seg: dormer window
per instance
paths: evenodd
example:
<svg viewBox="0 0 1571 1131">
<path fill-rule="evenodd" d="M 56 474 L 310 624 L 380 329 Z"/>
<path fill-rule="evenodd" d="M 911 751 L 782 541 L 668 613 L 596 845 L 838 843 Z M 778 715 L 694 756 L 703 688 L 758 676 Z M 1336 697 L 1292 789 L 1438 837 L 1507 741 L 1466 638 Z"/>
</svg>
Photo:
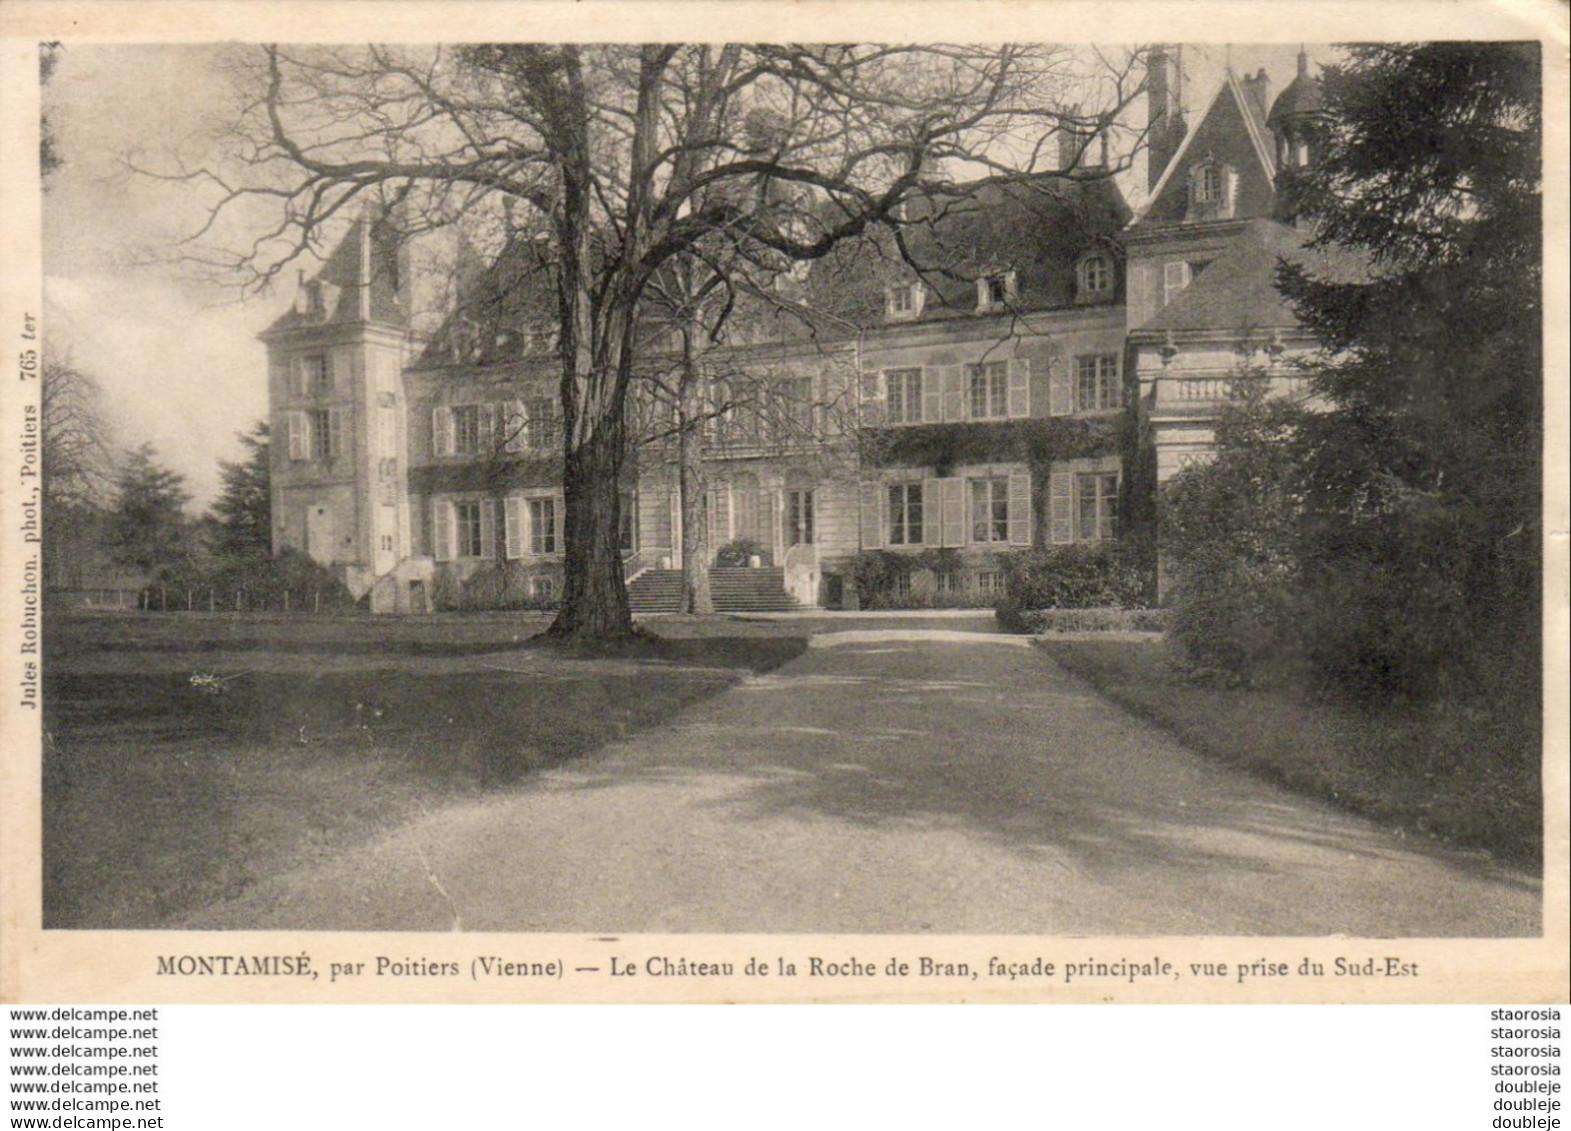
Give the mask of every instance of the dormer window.
<svg viewBox="0 0 1571 1131">
<path fill-rule="evenodd" d="M 1013 270 L 988 273 L 977 278 L 977 310 L 983 312 L 1001 309 L 1015 299 L 1017 291 L 1016 275 Z"/>
<path fill-rule="evenodd" d="M 1190 168 L 1190 204 L 1186 220 L 1199 221 L 1231 218 L 1234 212 L 1235 174 L 1229 166 L 1214 159 L 1208 158 Z"/>
<path fill-rule="evenodd" d="M 1112 299 L 1114 291 L 1114 266 L 1110 256 L 1102 252 L 1096 252 L 1082 258 L 1077 266 L 1076 279 L 1077 284 L 1076 297 L 1079 303 L 1093 303 Z"/>
<path fill-rule="evenodd" d="M 886 317 L 890 320 L 907 320 L 916 318 L 921 313 L 925 297 L 925 288 L 921 282 L 896 284 L 886 290 Z"/>
<path fill-rule="evenodd" d="M 1212 204 L 1220 202 L 1223 197 L 1223 174 L 1219 165 L 1207 164 L 1197 168 L 1194 177 L 1194 199 L 1197 204 Z"/>
</svg>

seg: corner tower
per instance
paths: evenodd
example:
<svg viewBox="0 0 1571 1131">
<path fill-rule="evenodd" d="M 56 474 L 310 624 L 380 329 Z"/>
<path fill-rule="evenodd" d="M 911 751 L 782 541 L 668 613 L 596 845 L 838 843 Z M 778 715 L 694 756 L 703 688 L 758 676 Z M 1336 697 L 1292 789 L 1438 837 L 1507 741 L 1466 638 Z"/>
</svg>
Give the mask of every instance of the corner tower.
<svg viewBox="0 0 1571 1131">
<path fill-rule="evenodd" d="M 308 280 L 302 274 L 294 306 L 259 336 L 267 347 L 272 456 L 271 474 L 274 552 L 293 547 L 337 571 L 357 599 L 409 554 L 409 523 L 405 459 L 405 398 L 401 373 L 410 353 L 407 257 L 393 224 L 386 217 L 369 214 L 356 221 L 317 274 Z"/>
</svg>

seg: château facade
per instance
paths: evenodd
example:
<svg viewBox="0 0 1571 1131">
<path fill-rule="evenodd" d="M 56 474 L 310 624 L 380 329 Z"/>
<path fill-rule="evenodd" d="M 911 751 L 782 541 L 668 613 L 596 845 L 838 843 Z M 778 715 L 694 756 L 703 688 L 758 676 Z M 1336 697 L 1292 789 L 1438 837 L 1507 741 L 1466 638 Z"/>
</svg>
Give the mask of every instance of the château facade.
<svg viewBox="0 0 1571 1131">
<path fill-rule="evenodd" d="M 701 359 L 713 413 L 704 423 L 704 540 L 711 559 L 725 550 L 780 571 L 780 584 L 799 604 L 863 605 L 874 595 L 855 592 L 853 564 L 873 551 L 920 560 L 893 578 L 895 603 L 989 605 L 1004 583 L 1000 554 L 1025 548 L 1115 542 L 1131 521 L 1152 521 L 1157 485 L 1209 449 L 1212 423 L 1244 373 L 1289 396 L 1301 392 L 1293 362 L 1314 347 L 1270 285 L 1278 259 L 1299 257 L 1305 237 L 1277 204 L 1279 170 L 1312 160 L 1319 99 L 1307 66 L 1274 102 L 1266 75 L 1227 78 L 1189 130 L 1180 50 L 1154 52 L 1148 84 L 1152 141 L 1146 205 L 1132 212 L 1115 179 L 1052 174 L 946 201 L 933 222 L 908 228 L 920 273 L 870 240 L 780 281 L 780 300 L 737 320 L 728 339 Z M 411 331 L 409 260 L 391 228 L 370 217 L 357 221 L 314 278 L 302 281 L 294 307 L 265 332 L 273 426 L 274 548 L 295 547 L 340 571 L 351 591 L 382 612 L 549 603 L 561 590 L 563 498 L 559 382 L 549 304 L 530 280 L 529 247 L 514 245 L 467 275 L 448 321 L 424 340 Z M 624 570 L 633 586 L 681 565 L 684 536 L 670 409 L 657 378 L 634 396 L 635 442 L 622 490 Z M 659 325 L 648 331 L 650 366 L 673 360 L 672 335 Z"/>
</svg>

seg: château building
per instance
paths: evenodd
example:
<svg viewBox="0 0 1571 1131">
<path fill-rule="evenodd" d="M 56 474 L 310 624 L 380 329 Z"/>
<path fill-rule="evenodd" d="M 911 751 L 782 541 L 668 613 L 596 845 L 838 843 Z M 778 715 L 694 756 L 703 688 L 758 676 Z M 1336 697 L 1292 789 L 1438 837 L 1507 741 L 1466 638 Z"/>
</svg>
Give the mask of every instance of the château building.
<svg viewBox="0 0 1571 1131">
<path fill-rule="evenodd" d="M 1321 112 L 1317 85 L 1302 57 L 1295 80 L 1273 100 L 1267 75 L 1227 76 L 1190 125 L 1180 49 L 1155 51 L 1148 80 L 1151 145 L 1145 204 L 1132 212 L 1115 178 L 1051 173 L 947 201 L 918 203 L 906 218 L 916 270 L 873 237 L 778 281 L 778 302 L 758 302 L 734 319 L 727 340 L 701 358 L 713 414 L 705 423 L 704 532 L 708 553 L 757 563 L 747 599 L 805 604 L 990 604 L 1002 588 L 1001 554 L 1030 547 L 1109 543 L 1153 519 L 1157 485 L 1209 450 L 1215 420 L 1242 378 L 1264 380 L 1275 394 L 1302 395 L 1294 361 L 1315 347 L 1271 285 L 1279 260 L 1301 258 L 1306 236 L 1280 204 L 1280 174 L 1313 159 Z M 340 571 L 351 591 L 384 613 L 550 603 L 561 589 L 563 497 L 553 306 L 538 284 L 533 246 L 513 240 L 493 262 L 464 270 L 451 313 L 432 335 L 412 331 L 409 258 L 391 227 L 369 216 L 355 223 L 315 277 L 302 280 L 294 307 L 261 336 L 268 349 L 276 548 L 296 547 Z M 636 440 L 622 489 L 624 567 L 637 607 L 656 608 L 682 556 L 684 534 L 668 405 L 654 379 L 635 398 Z M 895 556 L 885 592 L 857 592 L 855 564 L 875 553 Z M 675 356 L 669 328 L 652 325 L 645 334 L 652 373 Z"/>
</svg>

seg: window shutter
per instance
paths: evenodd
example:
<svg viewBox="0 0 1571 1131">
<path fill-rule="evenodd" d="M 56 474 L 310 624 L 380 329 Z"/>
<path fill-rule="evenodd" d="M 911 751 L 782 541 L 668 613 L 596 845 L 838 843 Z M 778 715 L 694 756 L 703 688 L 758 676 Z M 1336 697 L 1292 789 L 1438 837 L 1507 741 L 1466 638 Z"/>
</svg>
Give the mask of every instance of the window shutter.
<svg viewBox="0 0 1571 1131">
<path fill-rule="evenodd" d="M 879 425 L 884 423 L 886 417 L 885 400 L 885 379 L 882 371 L 864 371 L 860 377 L 860 396 L 861 420 L 864 425 Z"/>
<path fill-rule="evenodd" d="M 885 543 L 885 524 L 887 520 L 884 503 L 885 495 L 883 485 L 877 482 L 865 483 L 861 484 L 861 544 L 864 549 L 882 549 Z"/>
<path fill-rule="evenodd" d="M 553 497 L 553 517 L 554 553 L 561 554 L 565 553 L 565 496 L 559 493 Z"/>
<path fill-rule="evenodd" d="M 1007 414 L 1011 418 L 1022 418 L 1030 416 L 1030 359 L 1011 359 L 1008 363 Z"/>
<path fill-rule="evenodd" d="M 1031 525 L 1032 513 L 1030 479 L 1029 473 L 1011 473 L 1008 478 L 1008 531 L 1010 544 L 1018 546 L 1031 546 Z"/>
<path fill-rule="evenodd" d="M 309 459 L 310 451 L 309 420 L 305 413 L 291 410 L 286 416 L 288 432 L 288 450 L 290 461 L 300 461 Z"/>
<path fill-rule="evenodd" d="M 938 480 L 941 529 L 941 545 L 949 547 L 963 547 L 966 541 L 965 480 L 961 478 L 948 478 Z"/>
<path fill-rule="evenodd" d="M 514 453 L 524 452 L 528 436 L 528 418 L 525 403 L 520 400 L 508 401 L 505 407 L 506 416 L 503 423 L 506 451 Z"/>
<path fill-rule="evenodd" d="M 921 418 L 924 423 L 939 423 L 942 419 L 943 401 L 939 373 L 932 368 L 923 368 L 921 379 L 921 391 L 922 397 Z"/>
<path fill-rule="evenodd" d="M 521 496 L 510 495 L 505 498 L 504 509 L 505 557 L 510 560 L 516 560 L 524 556 L 524 501 Z"/>
<path fill-rule="evenodd" d="M 322 357 L 322 380 L 323 392 L 330 395 L 336 392 L 336 375 L 333 351 L 325 351 Z"/>
<path fill-rule="evenodd" d="M 1051 365 L 1049 373 L 1049 382 L 1050 416 L 1063 416 L 1072 415 L 1074 410 L 1073 366 L 1061 359 Z"/>
<path fill-rule="evenodd" d="M 925 478 L 922 482 L 922 510 L 921 545 L 938 546 L 942 535 L 942 518 L 940 485 L 942 481 L 934 478 Z"/>
<path fill-rule="evenodd" d="M 327 413 L 328 429 L 326 448 L 327 459 L 338 459 L 343 453 L 342 420 L 342 410 L 337 408 L 330 408 Z"/>
<path fill-rule="evenodd" d="M 1163 272 L 1163 306 L 1171 303 L 1189 284 L 1191 280 L 1190 265 L 1184 261 L 1164 263 Z"/>
<path fill-rule="evenodd" d="M 946 366 L 939 369 L 940 378 L 942 385 L 943 421 L 948 422 L 959 422 L 965 419 L 965 405 L 964 366 Z"/>
<path fill-rule="evenodd" d="M 454 454 L 454 434 L 452 413 L 449 407 L 438 406 L 433 409 L 432 421 L 433 451 L 436 456 L 450 456 Z"/>
<path fill-rule="evenodd" d="M 1053 544 L 1067 544 L 1074 542 L 1073 519 L 1073 477 L 1072 473 L 1055 471 L 1050 474 L 1050 537 Z"/>
<path fill-rule="evenodd" d="M 437 500 L 433 506 L 433 545 L 435 560 L 440 561 L 451 561 L 454 553 L 455 525 L 454 509 L 451 502 L 444 500 Z"/>
<path fill-rule="evenodd" d="M 495 441 L 495 424 L 496 406 L 488 403 L 479 406 L 479 432 L 478 441 L 480 453 L 484 455 L 491 454 Z"/>
<path fill-rule="evenodd" d="M 487 559 L 494 559 L 496 555 L 494 511 L 494 500 L 488 498 L 479 500 L 480 516 L 480 530 L 481 550 L 480 557 Z"/>
<path fill-rule="evenodd" d="M 289 383 L 292 394 L 298 397 L 307 396 L 307 371 L 304 357 L 295 357 L 290 360 Z"/>
</svg>

